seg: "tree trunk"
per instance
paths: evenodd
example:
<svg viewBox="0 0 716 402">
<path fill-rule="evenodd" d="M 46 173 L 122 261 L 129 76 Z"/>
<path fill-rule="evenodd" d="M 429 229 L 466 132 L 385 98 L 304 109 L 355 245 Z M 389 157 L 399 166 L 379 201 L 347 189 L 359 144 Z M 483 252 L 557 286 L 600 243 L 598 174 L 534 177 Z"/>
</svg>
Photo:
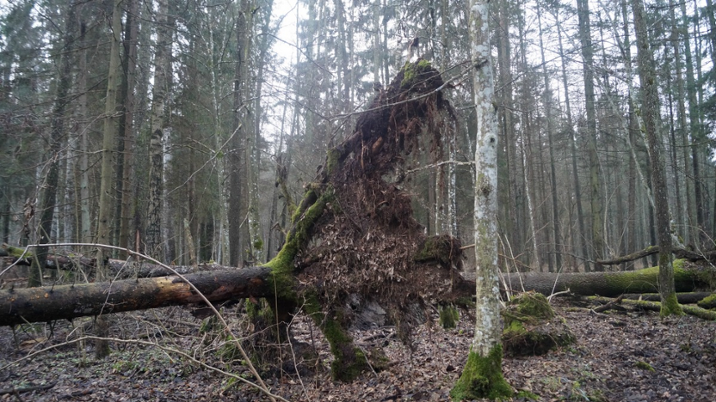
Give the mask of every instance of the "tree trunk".
<svg viewBox="0 0 716 402">
<path fill-rule="evenodd" d="M 73 0 L 67 7 L 65 23 L 65 34 L 63 40 L 63 46 L 60 58 L 60 70 L 51 121 L 50 142 L 48 151 L 49 157 L 48 170 L 41 190 L 38 208 L 40 212 L 40 224 L 38 228 L 38 240 L 40 244 L 49 243 L 52 230 L 56 202 L 59 177 L 59 160 L 63 145 L 67 137 L 64 130 L 65 124 L 65 112 L 68 101 L 68 95 L 72 78 L 72 62 L 71 57 L 76 26 L 75 9 L 76 4 Z M 30 276 L 28 280 L 28 286 L 42 286 L 42 263 L 47 257 L 48 248 L 42 246 L 38 248 L 36 262 L 30 270 Z"/>
<path fill-rule="evenodd" d="M 146 253 L 159 259 L 163 259 L 162 222 L 162 203 L 164 163 L 163 140 L 163 133 L 165 122 L 165 99 L 167 92 L 167 62 L 171 55 L 171 37 L 167 31 L 168 15 L 168 5 L 167 0 L 157 0 L 157 38 L 155 46 L 154 65 L 154 83 L 152 92 L 151 121 L 149 187 L 149 206 L 147 214 L 146 241 Z"/>
<path fill-rule="evenodd" d="M 642 90 L 642 110 L 651 164 L 652 185 L 653 189 L 656 214 L 659 248 L 659 292 L 662 296 L 661 315 L 683 314 L 675 296 L 674 283 L 674 272 L 671 253 L 672 243 L 670 227 L 670 216 L 667 196 L 668 192 L 664 170 L 664 163 L 662 155 L 662 142 L 659 127 L 660 120 L 659 113 L 659 103 L 653 55 L 648 41 L 646 23 L 644 19 L 644 12 L 641 0 L 633 0 L 632 4 L 637 42 L 638 58 L 638 68 Z"/>
<path fill-rule="evenodd" d="M 122 0 L 115 0 L 112 11 L 111 28 L 110 54 L 108 71 L 104 121 L 103 126 L 102 156 L 100 182 L 100 192 L 97 237 L 100 244 L 111 244 L 111 235 L 112 213 L 114 209 L 112 185 L 114 175 L 113 170 L 116 163 L 116 111 L 116 91 L 119 83 L 120 65 L 119 49 L 121 32 Z M 110 353 L 108 341 L 97 340 L 95 346 L 95 356 L 99 359 L 106 357 Z M 104 256 L 104 250 L 100 248 L 97 252 L 97 259 L 99 263 L 97 274 L 98 280 L 106 280 L 106 273 L 103 266 Z M 108 324 L 103 317 L 98 317 L 96 322 L 99 336 L 103 337 L 108 335 Z"/>
<path fill-rule="evenodd" d="M 125 28 L 125 36 L 123 42 L 124 56 L 122 60 L 122 68 L 123 72 L 121 88 L 122 113 L 119 123 L 119 141 L 118 146 L 120 155 L 117 176 L 117 193 L 120 201 L 117 210 L 117 223 L 115 229 L 118 233 L 117 238 L 119 247 L 128 248 L 131 244 L 131 232 L 130 225 L 133 216 L 132 212 L 133 208 L 132 201 L 137 197 L 133 196 L 133 189 L 134 136 L 134 116 L 135 100 L 134 93 L 137 55 L 138 15 L 138 0 L 127 0 L 127 14 Z M 122 252 L 120 258 L 127 258 Z"/>
<path fill-rule="evenodd" d="M 577 0 L 579 31 L 583 61 L 583 72 L 587 121 L 587 130 L 590 184 L 590 190 L 592 237 L 592 246 L 594 259 L 600 259 L 604 252 L 604 234 L 602 228 L 602 207 L 600 187 L 601 183 L 599 161 L 597 149 L 597 141 L 595 107 L 593 47 L 591 37 L 589 0 Z M 597 264 L 594 270 L 602 270 Z"/>
<path fill-rule="evenodd" d="M 577 158 L 576 139 L 574 131 L 574 124 L 572 118 L 569 91 L 568 78 L 566 68 L 566 58 L 563 47 L 562 40 L 562 31 L 560 27 L 558 10 L 554 14 L 557 23 L 559 51 L 561 62 L 561 76 L 564 89 L 565 103 L 565 108 L 567 116 L 567 121 L 571 156 L 572 176 L 574 188 L 574 197 L 577 209 L 577 217 L 579 230 L 577 240 L 581 247 L 582 258 L 584 259 L 584 270 L 587 272 L 591 271 L 587 242 L 587 233 L 584 221 L 584 214 L 582 204 L 582 195 L 577 164 Z"/>
<path fill-rule="evenodd" d="M 450 393 L 452 399 L 456 401 L 487 397 L 491 399 L 511 396 L 513 391 L 502 375 L 502 345 L 501 341 L 502 325 L 498 287 L 497 198 L 497 149 L 498 144 L 497 115 L 494 105 L 494 87 L 489 37 L 488 18 L 488 2 L 471 0 L 469 24 L 471 59 L 473 66 L 473 85 L 475 93 L 474 100 L 477 117 L 477 136 L 475 155 L 476 183 L 475 181 L 474 230 L 476 266 L 476 320 L 475 333 L 468 356 L 468 360 L 461 376 Z"/>
<path fill-rule="evenodd" d="M 184 276 L 189 283 L 176 276 L 137 280 L 133 279 L 116 281 L 8 290 L 0 290 L 0 325 L 14 325 L 30 322 L 47 321 L 87 316 L 96 316 L 105 314 L 203 302 L 197 291 L 201 292 L 211 302 L 215 302 L 252 297 L 266 297 L 274 290 L 268 286 L 271 269 L 264 267 L 254 267 L 245 269 L 205 272 Z"/>
<path fill-rule="evenodd" d="M 535 291 L 548 296 L 556 292 L 569 291 L 574 294 L 581 295 L 597 295 L 609 297 L 613 297 L 626 293 L 651 293 L 659 291 L 660 272 L 658 266 L 634 271 L 604 272 L 576 273 L 546 273 L 530 272 L 523 274 L 508 274 L 503 278 L 502 287 L 514 291 Z M 702 267 L 684 264 L 684 268 L 676 268 L 674 284 L 676 292 L 689 292 L 701 289 L 710 289 L 710 284 L 705 281 Z M 712 269 L 709 275 L 713 275 Z"/>
<path fill-rule="evenodd" d="M 547 123 L 547 131 L 549 158 L 551 188 L 552 220 L 553 243 L 550 250 L 554 257 L 557 272 L 562 272 L 561 249 L 561 242 L 559 208 L 557 193 L 557 186 L 555 161 L 553 145 L 553 130 L 552 112 L 551 108 L 552 104 L 552 95 L 549 83 L 550 79 L 545 56 L 542 31 L 541 14 L 541 10 L 538 3 L 537 7 L 540 50 L 545 87 L 543 95 L 544 100 L 545 116 Z"/>
</svg>

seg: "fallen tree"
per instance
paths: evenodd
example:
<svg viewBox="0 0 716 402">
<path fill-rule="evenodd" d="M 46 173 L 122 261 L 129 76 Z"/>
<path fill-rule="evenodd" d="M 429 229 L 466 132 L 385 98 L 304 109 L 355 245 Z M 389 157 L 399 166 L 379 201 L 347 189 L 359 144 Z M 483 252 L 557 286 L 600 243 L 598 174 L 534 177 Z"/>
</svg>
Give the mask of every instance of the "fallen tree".
<svg viewBox="0 0 716 402">
<path fill-rule="evenodd" d="M 702 252 L 698 252 L 684 248 L 672 247 L 672 253 L 676 258 L 685 259 L 692 262 L 699 261 L 708 261 L 712 263 L 716 263 L 716 250 L 711 250 Z M 615 265 L 630 262 L 655 254 L 659 253 L 660 249 L 659 246 L 648 246 L 648 247 L 630 254 L 607 260 L 597 260 L 596 262 L 601 265 Z"/>
<path fill-rule="evenodd" d="M 599 272 L 579 273 L 551 273 L 543 272 L 513 273 L 505 275 L 503 279 L 503 287 L 512 291 L 533 290 L 546 295 L 550 295 L 557 292 L 568 291 L 574 294 L 583 295 L 597 295 L 609 297 L 614 297 L 626 293 L 652 293 L 658 291 L 658 266 L 634 271 Z M 716 282 L 716 275 L 713 268 L 706 265 L 690 263 L 683 260 L 676 260 L 674 264 L 676 292 L 690 292 L 700 290 L 711 290 Z"/>
<path fill-rule="evenodd" d="M 232 299 L 267 296 L 273 294 L 272 289 L 268 287 L 270 273 L 270 269 L 263 267 L 237 269 L 190 274 L 183 277 L 174 276 L 137 280 L 120 280 L 109 282 L 89 283 L 31 288 L 12 289 L 0 291 L 0 325 L 13 325 L 31 322 L 47 321 L 105 314 L 203 302 L 197 291 L 202 293 L 210 302 L 219 302 Z"/>
<path fill-rule="evenodd" d="M 454 301 L 464 294 L 457 270 L 461 263 L 460 242 L 448 236 L 427 237 L 413 216 L 410 194 L 402 188 L 411 154 L 421 149 L 430 149 L 436 161 L 442 155 L 443 133 L 450 133 L 455 113 L 440 91 L 447 85 L 426 60 L 405 65 L 386 89 L 380 90 L 366 112 L 360 115 L 353 131 L 346 140 L 329 150 L 315 181 L 306 186 L 306 191 L 292 218 L 292 226 L 278 255 L 262 267 L 255 268 L 262 274 L 259 289 L 271 291 L 270 305 L 279 320 L 286 320 L 300 308 L 311 316 L 325 335 L 335 358 L 331 368 L 335 378 L 348 381 L 368 366 L 363 352 L 354 346 L 346 329 L 355 314 L 347 307 L 348 296 L 359 295 L 377 302 L 385 309 L 403 339 L 409 339 L 410 329 L 417 318 L 410 312 L 416 304 L 438 301 Z M 28 320 L 47 320 L 81 314 L 96 314 L 137 308 L 141 305 L 151 307 L 192 300 L 191 292 L 174 277 L 151 280 L 134 280 L 82 286 L 86 299 L 72 299 L 73 287 L 49 291 L 45 288 L 0 291 L 0 306 L 10 305 L 14 316 L 7 316 L 0 323 L 7 325 Z M 252 292 L 230 274 L 224 278 L 212 273 L 201 278 L 218 278 L 206 289 L 219 297 L 247 297 Z M 54 316 L 42 310 L 61 303 L 72 305 Z M 131 292 L 134 286 L 144 290 L 126 299 L 117 291 Z M 89 308 L 90 300 L 100 301 L 102 295 L 110 302 Z M 232 292 L 221 287 L 232 281 Z M 419 146 L 419 141 L 429 141 L 428 146 Z"/>
<path fill-rule="evenodd" d="M 640 300 L 621 299 L 617 300 L 599 296 L 594 296 L 589 299 L 603 304 L 612 307 L 621 303 L 645 310 L 658 312 L 661 310 L 661 306 L 660 302 Z M 688 305 L 681 306 L 685 313 L 710 321 L 716 320 L 716 311 L 708 310 L 700 307 Z"/>
<path fill-rule="evenodd" d="M 234 268 L 215 264 L 203 264 L 195 266 L 173 266 L 169 269 L 163 266 L 140 260 L 129 261 L 125 260 L 108 259 L 105 264 L 110 276 L 118 279 L 137 278 L 152 278 L 172 275 L 176 273 L 183 274 L 194 273 L 203 271 L 226 270 Z M 56 253 L 49 253 L 44 268 L 80 272 L 90 278 L 94 277 L 96 266 L 96 259 L 78 255 L 63 255 Z M 25 266 L 30 266 L 35 253 L 24 248 L 3 244 L 0 248 L 0 256 L 12 258 L 8 263 Z"/>
</svg>

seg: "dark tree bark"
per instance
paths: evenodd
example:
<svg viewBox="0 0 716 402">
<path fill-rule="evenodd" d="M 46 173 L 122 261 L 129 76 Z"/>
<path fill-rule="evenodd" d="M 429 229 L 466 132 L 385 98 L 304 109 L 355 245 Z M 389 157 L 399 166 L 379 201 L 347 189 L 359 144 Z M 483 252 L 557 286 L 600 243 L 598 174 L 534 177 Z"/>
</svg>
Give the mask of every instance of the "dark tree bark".
<svg viewBox="0 0 716 402">
<path fill-rule="evenodd" d="M 0 325 L 14 325 L 30 322 L 47 321 L 105 314 L 203 302 L 203 300 L 189 284 L 176 276 L 136 280 L 131 279 L 118 281 L 7 290 L 0 290 Z M 262 297 L 270 295 L 273 290 L 268 286 L 271 270 L 266 267 L 255 267 L 240 270 L 236 269 L 186 275 L 185 278 L 199 290 L 210 302 L 214 302 L 251 297 Z"/>
<path fill-rule="evenodd" d="M 48 168 L 40 195 L 40 202 L 38 206 L 40 213 L 40 224 L 38 230 L 38 240 L 40 244 L 50 242 L 56 202 L 59 177 L 59 162 L 62 146 L 66 139 L 64 130 L 65 114 L 72 77 L 72 61 L 71 52 L 73 45 L 76 26 L 75 9 L 75 2 L 73 1 L 68 5 L 65 23 L 65 32 L 60 62 L 61 67 L 57 85 L 57 92 L 55 98 L 51 121 L 50 143 L 47 154 L 49 155 Z M 37 263 L 31 268 L 28 286 L 40 286 L 42 283 L 41 266 L 40 262 L 45 260 L 48 252 L 47 247 L 40 247 L 37 251 Z"/>
</svg>

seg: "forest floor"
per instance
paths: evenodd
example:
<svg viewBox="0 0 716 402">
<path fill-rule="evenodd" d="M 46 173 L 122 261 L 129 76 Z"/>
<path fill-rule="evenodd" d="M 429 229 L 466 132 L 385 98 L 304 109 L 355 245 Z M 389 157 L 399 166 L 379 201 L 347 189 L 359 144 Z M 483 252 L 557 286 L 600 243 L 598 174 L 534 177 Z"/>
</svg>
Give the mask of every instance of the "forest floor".
<svg viewBox="0 0 716 402">
<path fill-rule="evenodd" d="M 202 321 L 192 316 L 184 308 L 168 308 L 130 314 L 118 314 L 113 317 L 113 337 L 132 340 L 112 343 L 112 354 L 102 362 L 93 360 L 91 342 L 82 345 L 70 340 L 78 338 L 80 327 L 90 327 L 91 320 L 75 320 L 74 327 L 66 321 L 55 323 L 52 336 L 48 324 L 26 325 L 13 332 L 7 327 L 0 328 L 0 394 L 0 401 L 261 401 L 269 400 L 250 386 L 231 380 L 219 371 L 234 372 L 250 380 L 246 368 L 237 360 L 230 361 L 222 351 L 220 330 L 201 331 Z M 563 316 L 577 337 L 577 344 L 537 357 L 504 358 L 503 367 L 507 380 L 517 390 L 529 391 L 544 401 L 713 401 L 716 394 L 716 324 L 689 316 L 663 320 L 654 312 L 627 310 L 596 313 L 586 307 L 562 300 L 556 302 L 556 311 Z M 462 314 L 458 327 L 447 331 L 440 328 L 435 317 L 414 331 L 415 348 L 412 352 L 401 344 L 391 327 L 352 332 L 359 346 L 366 348 L 381 346 L 390 362 L 387 369 L 378 373 L 367 373 L 350 384 L 333 382 L 327 369 L 330 356 L 327 346 L 309 320 L 299 316 L 292 325 L 295 338 L 315 348 L 322 363 L 319 368 L 293 375 L 277 370 L 262 377 L 274 393 L 292 401 L 449 401 L 448 392 L 458 377 L 467 355 L 473 334 L 474 322 L 469 314 Z M 226 310 L 225 316 L 236 330 L 247 325 L 235 308 Z M 5 392 L 43 385 L 48 388 L 15 394 Z M 194 363 L 172 350 L 178 350 L 213 368 Z"/>
</svg>

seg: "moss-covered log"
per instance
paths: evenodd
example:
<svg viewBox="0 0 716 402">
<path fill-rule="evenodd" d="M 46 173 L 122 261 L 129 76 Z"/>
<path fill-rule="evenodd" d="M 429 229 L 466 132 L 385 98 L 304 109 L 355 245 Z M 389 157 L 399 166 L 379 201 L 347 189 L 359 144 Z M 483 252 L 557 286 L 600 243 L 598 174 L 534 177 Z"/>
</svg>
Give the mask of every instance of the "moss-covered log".
<svg viewBox="0 0 716 402">
<path fill-rule="evenodd" d="M 716 320 L 716 312 L 699 307 L 687 305 L 681 306 L 684 313 L 698 317 L 707 320 Z M 661 302 L 656 302 L 640 300 L 634 300 L 624 299 L 620 302 L 632 306 L 651 311 L 661 312 Z M 601 303 L 609 303 L 613 301 L 612 299 L 598 296 L 593 296 L 588 299 Z"/>
<path fill-rule="evenodd" d="M 552 273 L 532 272 L 506 275 L 505 282 L 509 288 L 515 291 L 521 291 L 524 284 L 524 290 L 533 290 L 546 295 L 567 290 L 575 294 L 584 295 L 598 295 L 612 297 L 625 293 L 650 293 L 658 291 L 658 266 L 634 271 L 575 273 Z M 687 263 L 682 260 L 674 260 L 675 284 L 677 292 L 689 292 L 702 289 L 711 289 L 715 272 L 710 268 Z"/>
<path fill-rule="evenodd" d="M 42 287 L 0 290 L 0 325 L 14 325 L 29 322 L 38 322 L 146 309 L 176 305 L 183 305 L 203 302 L 202 298 L 185 282 L 180 277 L 171 276 L 158 278 Z M 270 269 L 262 267 L 238 269 L 186 275 L 185 278 L 212 302 L 251 297 L 263 297 L 273 293 L 273 288 L 269 286 Z"/>
<path fill-rule="evenodd" d="M 685 292 L 681 293 L 677 293 L 676 295 L 678 303 L 683 304 L 695 304 L 708 297 L 714 295 L 713 293 L 709 292 Z M 623 297 L 625 299 L 635 300 L 656 301 L 661 301 L 661 296 L 657 293 L 638 293 L 636 294 L 624 294 Z"/>
<path fill-rule="evenodd" d="M 601 265 L 615 265 L 633 261 L 655 254 L 659 253 L 660 249 L 659 246 L 648 246 L 648 247 L 630 254 L 607 260 L 597 260 L 597 263 Z M 702 252 L 698 252 L 682 248 L 672 248 L 672 253 L 676 258 L 685 259 L 692 262 L 704 260 L 712 262 L 716 262 L 716 250 L 711 250 Z"/>
</svg>

